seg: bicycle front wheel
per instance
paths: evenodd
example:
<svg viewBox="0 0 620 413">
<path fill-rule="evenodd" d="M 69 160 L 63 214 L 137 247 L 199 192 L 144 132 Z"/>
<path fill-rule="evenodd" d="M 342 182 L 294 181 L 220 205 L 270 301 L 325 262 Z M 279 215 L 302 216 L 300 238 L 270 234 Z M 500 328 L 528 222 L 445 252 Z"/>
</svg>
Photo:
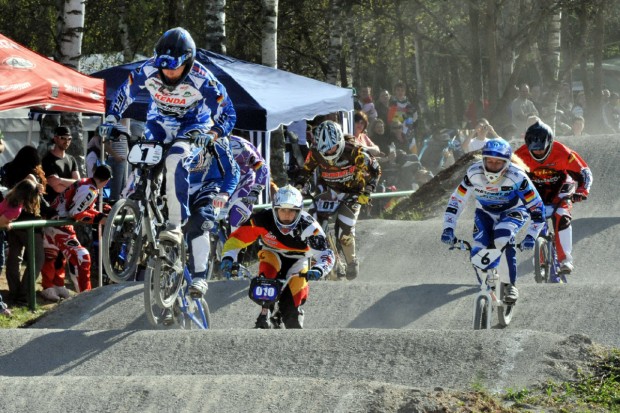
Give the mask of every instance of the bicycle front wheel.
<svg viewBox="0 0 620 413">
<path fill-rule="evenodd" d="M 154 295 L 156 303 L 162 308 L 171 308 L 176 299 L 184 279 L 184 272 L 186 260 L 186 251 L 185 244 L 183 241 L 180 246 L 167 243 L 163 243 L 159 246 L 164 249 L 165 257 L 158 257 L 155 261 L 153 268 Z"/>
<path fill-rule="evenodd" d="M 548 241 L 543 237 L 537 237 L 534 250 L 534 265 L 535 281 L 538 283 L 547 283 L 549 280 L 549 275 L 551 258 L 549 255 Z"/>
<path fill-rule="evenodd" d="M 108 277 L 117 283 L 122 283 L 130 279 L 135 275 L 142 250 L 142 234 L 141 225 L 142 215 L 138 204 L 134 200 L 124 199 L 120 199 L 113 207 L 109 214 L 103 229 L 102 240 L 102 258 L 103 266 Z"/>
<path fill-rule="evenodd" d="M 148 322 L 153 326 L 157 327 L 163 324 L 163 314 L 164 310 L 157 304 L 154 297 L 155 293 L 153 273 L 153 267 L 154 263 L 151 261 L 145 270 L 144 287 L 144 302 L 145 312 Z"/>
<path fill-rule="evenodd" d="M 489 329 L 490 327 L 490 304 L 489 299 L 486 295 L 481 295 L 476 298 L 474 310 L 474 320 L 473 324 L 474 330 Z"/>
</svg>

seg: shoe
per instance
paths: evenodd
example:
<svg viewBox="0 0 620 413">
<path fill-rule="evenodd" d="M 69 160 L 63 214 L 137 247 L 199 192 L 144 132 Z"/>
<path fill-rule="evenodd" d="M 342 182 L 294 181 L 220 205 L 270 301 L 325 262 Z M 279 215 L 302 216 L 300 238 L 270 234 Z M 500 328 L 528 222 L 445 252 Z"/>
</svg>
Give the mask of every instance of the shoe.
<svg viewBox="0 0 620 413">
<path fill-rule="evenodd" d="M 162 310 L 161 316 L 162 324 L 165 326 L 169 326 L 174 324 L 174 319 L 172 310 L 168 308 Z"/>
<path fill-rule="evenodd" d="M 63 299 L 67 299 L 71 297 L 69 290 L 64 286 L 55 286 L 54 288 L 58 296 Z"/>
<path fill-rule="evenodd" d="M 517 287 L 512 284 L 511 284 L 506 287 L 506 294 L 504 298 L 504 302 L 512 303 L 516 302 L 519 296 Z"/>
<path fill-rule="evenodd" d="M 166 241 L 171 242 L 175 244 L 180 245 L 183 239 L 182 231 L 180 227 L 168 224 L 165 230 L 161 231 L 159 235 L 159 241 Z"/>
<path fill-rule="evenodd" d="M 565 260 L 561 263 L 560 268 L 560 272 L 566 274 L 570 274 L 574 268 L 573 263 L 568 260 Z"/>
<path fill-rule="evenodd" d="M 359 261 L 356 259 L 347 265 L 346 274 L 347 281 L 348 280 L 352 280 L 356 278 L 358 276 L 359 272 Z"/>
<path fill-rule="evenodd" d="M 206 293 L 208 289 L 208 285 L 207 281 L 203 278 L 194 278 L 189 288 L 189 293 L 192 298 L 199 298 L 203 297 Z"/>
<path fill-rule="evenodd" d="M 0 314 L 1 316 L 5 316 L 9 318 L 12 316 L 12 312 L 7 308 L 6 307 L 2 308 L 0 306 Z"/>
<path fill-rule="evenodd" d="M 41 290 L 41 295 L 45 300 L 49 301 L 56 302 L 60 301 L 60 297 L 53 286 L 49 288 L 47 288 L 42 291 Z"/>
<path fill-rule="evenodd" d="M 268 316 L 267 314 L 263 314 L 259 315 L 256 321 L 255 328 L 258 329 L 271 329 L 271 325 L 269 321 Z"/>
</svg>

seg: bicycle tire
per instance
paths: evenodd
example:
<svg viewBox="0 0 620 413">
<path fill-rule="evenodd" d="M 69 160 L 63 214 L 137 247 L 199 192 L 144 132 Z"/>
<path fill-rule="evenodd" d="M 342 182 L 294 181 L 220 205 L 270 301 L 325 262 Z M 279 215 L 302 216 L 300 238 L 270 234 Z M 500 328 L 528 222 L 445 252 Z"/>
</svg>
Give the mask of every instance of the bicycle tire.
<svg viewBox="0 0 620 413">
<path fill-rule="evenodd" d="M 191 313 L 199 322 L 199 326 L 188 314 L 183 314 L 184 318 L 184 323 L 183 328 L 188 330 L 199 329 L 211 329 L 211 318 L 209 309 L 208 304 L 204 298 L 194 299 L 188 297 L 188 307 L 187 311 Z M 204 319 L 203 321 L 201 311 L 204 315 Z M 206 325 L 204 324 L 206 320 Z"/>
<path fill-rule="evenodd" d="M 121 199 L 114 205 L 109 214 L 103 229 L 102 240 L 102 258 L 103 266 L 108 277 L 113 281 L 117 283 L 121 283 L 129 280 L 135 275 L 142 252 L 142 241 L 143 235 L 141 230 L 136 230 L 141 223 L 142 216 L 138 204 L 133 200 L 125 199 Z M 125 219 L 130 216 L 135 218 L 129 219 Z M 134 219 L 138 216 L 138 220 Z"/>
<path fill-rule="evenodd" d="M 509 325 L 511 321 L 512 317 L 514 313 L 515 303 L 505 303 L 505 301 L 502 305 L 498 306 L 498 322 L 501 327 L 505 327 Z M 508 284 L 502 283 L 501 285 L 503 290 L 502 293 L 502 299 L 505 295 Z"/>
<path fill-rule="evenodd" d="M 163 309 L 156 303 L 154 297 L 155 295 L 153 277 L 153 261 L 147 267 L 145 271 L 144 284 L 144 291 L 143 295 L 146 318 L 151 326 L 158 327 L 163 324 L 161 314 Z"/>
<path fill-rule="evenodd" d="M 154 297 L 157 304 L 162 308 L 172 308 L 182 286 L 184 278 L 183 272 L 186 267 L 186 258 L 187 254 L 184 241 L 179 246 L 168 243 L 161 243 L 159 248 L 163 248 L 168 259 L 161 257 L 156 258 L 153 267 L 154 290 L 155 292 Z M 168 260 L 172 263 L 171 265 Z"/>
<path fill-rule="evenodd" d="M 545 283 L 549 282 L 550 263 L 550 259 L 548 245 L 548 240 L 543 237 L 537 237 L 534 250 L 534 265 L 535 281 L 538 283 Z"/>
<path fill-rule="evenodd" d="M 340 248 L 335 236 L 333 232 L 329 231 L 327 234 L 327 240 L 330 248 L 333 252 L 335 257 L 334 264 L 332 270 L 326 279 L 329 280 L 338 280 L 343 279 L 346 275 L 346 265 Z"/>
<path fill-rule="evenodd" d="M 476 298 L 474 310 L 474 320 L 473 324 L 474 330 L 482 330 L 490 328 L 490 321 L 489 306 L 488 297 L 484 295 L 481 295 Z"/>
<path fill-rule="evenodd" d="M 207 271 L 205 277 L 207 281 L 212 279 L 215 273 L 215 268 L 217 261 L 217 252 L 219 237 L 214 234 L 210 233 L 209 235 L 210 239 L 210 248 L 208 257 L 207 262 Z"/>
</svg>

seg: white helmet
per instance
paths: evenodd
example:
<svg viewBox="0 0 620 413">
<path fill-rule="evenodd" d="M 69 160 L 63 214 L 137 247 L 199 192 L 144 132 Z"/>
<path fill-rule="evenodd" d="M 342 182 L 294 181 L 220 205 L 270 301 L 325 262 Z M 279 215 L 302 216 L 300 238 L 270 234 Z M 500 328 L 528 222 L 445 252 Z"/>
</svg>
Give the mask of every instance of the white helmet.
<svg viewBox="0 0 620 413">
<path fill-rule="evenodd" d="M 282 234 L 287 234 L 295 228 L 301 217 L 301 213 L 303 206 L 303 198 L 299 190 L 290 185 L 286 185 L 286 186 L 279 188 L 273 198 L 272 205 L 272 211 L 276 225 Z M 287 224 L 280 222 L 277 212 L 279 208 L 293 209 L 298 211 L 295 217 L 291 223 Z"/>
<path fill-rule="evenodd" d="M 335 162 L 340 157 L 344 150 L 345 145 L 345 141 L 343 133 L 339 125 L 332 121 L 324 121 L 315 129 L 314 134 L 317 150 L 325 160 L 331 164 Z M 338 148 L 335 153 L 328 155 L 325 154 L 334 147 Z"/>
</svg>

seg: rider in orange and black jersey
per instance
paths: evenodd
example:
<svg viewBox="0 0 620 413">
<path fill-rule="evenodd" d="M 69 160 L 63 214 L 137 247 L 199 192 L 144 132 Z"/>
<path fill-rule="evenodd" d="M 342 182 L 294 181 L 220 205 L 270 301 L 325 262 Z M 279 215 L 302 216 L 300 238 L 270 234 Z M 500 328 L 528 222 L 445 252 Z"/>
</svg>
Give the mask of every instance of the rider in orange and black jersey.
<svg viewBox="0 0 620 413">
<path fill-rule="evenodd" d="M 317 197 L 317 201 L 328 201 L 337 200 L 340 204 L 337 210 L 337 225 L 340 231 L 339 238 L 347 264 L 346 278 L 351 280 L 357 277 L 359 270 L 359 264 L 355 251 L 355 226 L 360 210 L 360 205 L 368 204 L 370 200 L 370 194 L 375 191 L 376 186 L 381 174 L 381 169 L 377 160 L 369 154 L 360 146 L 345 141 L 344 135 L 339 125 L 332 121 L 325 121 L 318 126 L 315 131 L 315 143 L 308 155 L 295 186 L 301 187 L 311 178 L 315 170 L 318 170 L 317 182 L 320 193 Z M 309 210 L 316 215 L 316 204 Z"/>
<path fill-rule="evenodd" d="M 559 204 L 553 218 L 557 250 L 562 272 L 569 273 L 573 270 L 571 213 L 572 209 L 572 203 L 569 197 L 570 193 L 564 191 L 565 185 L 577 185 L 576 191 L 572 196 L 572 201 L 577 202 L 587 199 L 593 179 L 591 170 L 579 154 L 561 143 L 554 140 L 553 132 L 550 127 L 542 122 L 538 122 L 527 129 L 525 137 L 525 145 L 521 146 L 515 153 L 523 160 L 530 170 L 529 174 L 545 205 Z M 546 208 L 548 214 L 553 213 L 553 208 Z"/>
</svg>

